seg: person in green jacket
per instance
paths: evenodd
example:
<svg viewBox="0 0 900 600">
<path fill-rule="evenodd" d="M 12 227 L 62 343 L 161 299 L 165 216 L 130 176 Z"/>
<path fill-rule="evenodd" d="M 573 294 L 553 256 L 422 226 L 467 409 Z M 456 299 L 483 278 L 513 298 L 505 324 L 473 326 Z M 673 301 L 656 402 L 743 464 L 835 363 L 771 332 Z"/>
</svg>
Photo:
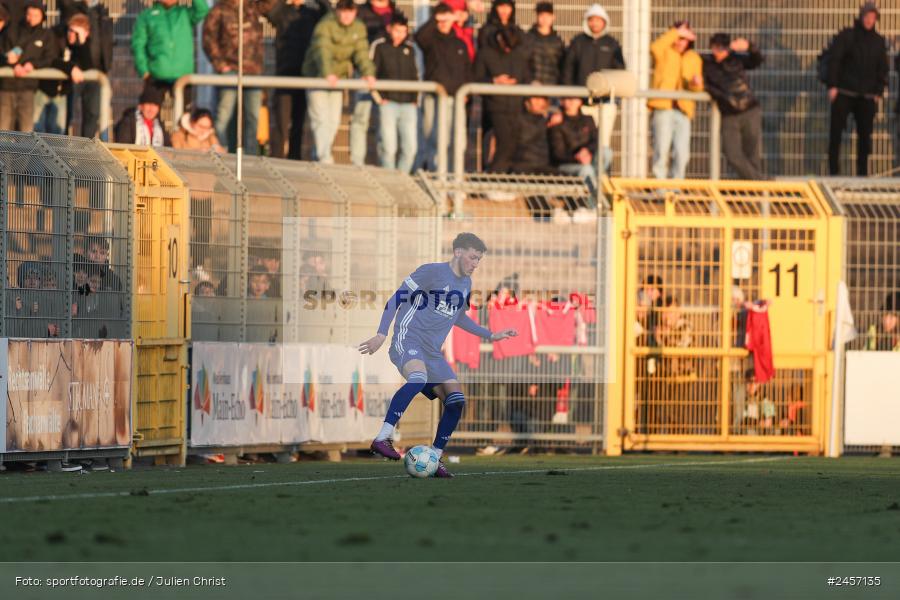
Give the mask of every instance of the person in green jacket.
<svg viewBox="0 0 900 600">
<path fill-rule="evenodd" d="M 302 76 L 326 78 L 332 87 L 339 79 L 352 77 L 355 69 L 371 87 L 375 81 L 375 66 L 370 58 L 366 26 L 357 18 L 357 8 L 352 0 L 339 0 L 335 12 L 324 17 L 315 28 L 311 46 L 306 55 L 302 68 Z M 308 90 L 308 113 L 314 140 L 314 160 L 333 164 L 332 145 L 340 123 L 342 110 L 342 92 L 337 90 Z"/>
<path fill-rule="evenodd" d="M 192 0 L 190 7 L 178 4 L 178 0 L 158 0 L 150 7 L 139 13 L 132 35 L 131 44 L 136 72 L 145 82 L 145 87 L 153 87 L 167 94 L 171 94 L 174 83 L 180 76 L 195 73 L 194 27 L 203 21 L 210 10 L 206 0 Z"/>
</svg>

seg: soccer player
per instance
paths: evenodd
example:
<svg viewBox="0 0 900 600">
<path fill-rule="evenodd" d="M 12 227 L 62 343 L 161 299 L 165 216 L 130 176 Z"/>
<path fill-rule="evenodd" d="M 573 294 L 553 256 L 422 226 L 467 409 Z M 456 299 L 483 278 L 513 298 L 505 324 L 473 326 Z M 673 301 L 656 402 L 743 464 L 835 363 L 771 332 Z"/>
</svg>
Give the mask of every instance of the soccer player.
<svg viewBox="0 0 900 600">
<path fill-rule="evenodd" d="M 377 334 L 359 345 L 362 354 L 373 354 L 383 345 L 392 319 L 395 325 L 388 356 L 407 381 L 393 396 L 381 429 L 371 446 L 372 452 L 392 460 L 399 460 L 402 456 L 393 448 L 392 437 L 396 425 L 414 397 L 420 392 L 431 400 L 439 396 L 444 406 L 433 447 L 439 458 L 461 418 L 465 398 L 455 372 L 443 357 L 441 346 L 454 325 L 482 338 L 498 341 L 518 334 L 513 328 L 494 333 L 476 323 L 466 315 L 472 285 L 471 276 L 487 250 L 484 242 L 472 233 L 460 233 L 453 242 L 453 258 L 448 262 L 422 265 L 407 277 L 386 305 Z M 453 476 L 441 461 L 434 477 L 448 478 Z"/>
</svg>

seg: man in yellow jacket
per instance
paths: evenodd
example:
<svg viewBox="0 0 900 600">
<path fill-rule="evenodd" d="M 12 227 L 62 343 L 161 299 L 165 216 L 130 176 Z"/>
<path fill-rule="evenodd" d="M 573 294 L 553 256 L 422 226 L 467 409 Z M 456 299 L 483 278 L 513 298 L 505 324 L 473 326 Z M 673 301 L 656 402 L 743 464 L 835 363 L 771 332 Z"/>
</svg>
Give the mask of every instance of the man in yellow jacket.
<svg viewBox="0 0 900 600">
<path fill-rule="evenodd" d="M 687 100 L 650 99 L 647 104 L 651 111 L 651 127 L 653 142 L 653 153 L 652 172 L 656 178 L 684 178 L 690 154 L 691 123 L 695 110 L 695 102 Z M 692 49 L 696 37 L 687 21 L 680 21 L 653 42 L 650 46 L 654 64 L 651 87 L 658 90 L 703 91 L 702 68 L 703 64 L 700 55 Z"/>
</svg>

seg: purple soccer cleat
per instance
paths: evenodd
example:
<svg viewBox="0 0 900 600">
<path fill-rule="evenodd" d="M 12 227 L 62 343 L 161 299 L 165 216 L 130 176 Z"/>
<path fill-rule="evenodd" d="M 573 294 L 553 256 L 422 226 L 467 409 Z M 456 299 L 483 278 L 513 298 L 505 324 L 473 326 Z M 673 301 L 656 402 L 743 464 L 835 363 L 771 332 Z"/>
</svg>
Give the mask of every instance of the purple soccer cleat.
<svg viewBox="0 0 900 600">
<path fill-rule="evenodd" d="M 433 476 L 436 478 L 453 478 L 454 476 L 446 467 L 441 460 L 437 469 Z"/>
<path fill-rule="evenodd" d="M 394 448 L 392 444 L 392 440 L 388 438 L 383 440 L 374 440 L 370 447 L 370 451 L 375 454 L 391 460 L 400 460 L 401 456 Z"/>
</svg>

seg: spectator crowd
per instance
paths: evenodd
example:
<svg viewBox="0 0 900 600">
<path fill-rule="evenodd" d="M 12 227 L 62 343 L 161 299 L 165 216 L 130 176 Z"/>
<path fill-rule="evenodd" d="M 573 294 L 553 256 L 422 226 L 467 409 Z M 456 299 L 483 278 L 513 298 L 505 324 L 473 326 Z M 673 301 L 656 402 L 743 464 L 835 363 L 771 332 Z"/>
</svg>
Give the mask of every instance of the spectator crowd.
<svg viewBox="0 0 900 600">
<path fill-rule="evenodd" d="M 378 110 L 377 151 L 379 165 L 408 172 L 415 168 L 435 169 L 438 110 L 433 95 L 375 89 L 377 80 L 438 82 L 450 96 L 446 130 L 452 132 L 453 94 L 466 82 L 585 86 L 594 72 L 627 68 L 619 41 L 609 33 L 610 14 L 599 4 L 590 5 L 584 13 L 583 31 L 566 44 L 556 31 L 553 3 L 537 2 L 534 21 L 526 32 L 517 22 L 515 0 L 493 0 L 486 21 L 475 33 L 473 13 L 485 11 L 481 0 L 446 0 L 434 6 L 428 19 L 415 30 L 392 0 L 337 0 L 333 7 L 329 0 L 243 0 L 243 31 L 239 31 L 239 0 L 174 0 L 157 0 L 138 15 L 130 38 L 135 70 L 145 84 L 136 105 L 117 117 L 115 141 L 225 152 L 236 148 L 237 89 L 221 87 L 215 107 L 199 107 L 187 98 L 188 113 L 175 116 L 177 131 L 167 132 L 159 114 L 178 77 L 196 72 L 195 56 L 200 47 L 216 74 L 236 74 L 239 68 L 238 31 L 243 37 L 243 74 L 265 74 L 264 21 L 275 29 L 275 75 L 322 78 L 328 83 L 320 90 L 243 88 L 243 149 L 251 155 L 261 152 L 257 133 L 261 125 L 270 131 L 268 152 L 274 157 L 301 158 L 304 126 L 309 127 L 311 159 L 329 163 L 344 109 L 345 92 L 335 88 L 341 79 L 360 78 L 368 89 L 350 94 L 350 161 L 365 164 L 373 109 Z M 46 8 L 40 0 L 0 0 L 0 65 L 13 68 L 13 78 L 0 78 L 0 129 L 98 135 L 101 93 L 98 82 L 85 80 L 85 71 L 95 70 L 108 74 L 112 71 L 113 25 L 105 0 L 58 0 L 60 25 L 46 25 Z M 487 169 L 494 172 L 567 173 L 595 179 L 598 167 L 607 172 L 612 162 L 611 139 L 618 105 L 608 98 L 548 98 L 492 95 L 484 97 L 481 116 Z M 746 73 L 764 64 L 760 48 L 749 40 L 718 32 L 709 39 L 709 53 L 702 56 L 694 49 L 698 37 L 687 20 L 679 20 L 651 43 L 652 89 L 676 92 L 708 92 L 722 114 L 722 149 L 732 170 L 743 179 L 766 179 L 762 163 L 762 110 Z M 841 139 L 851 113 L 857 132 L 857 175 L 867 175 L 874 117 L 887 85 L 889 69 L 886 40 L 877 30 L 880 9 L 869 1 L 861 6 L 855 25 L 839 32 L 819 58 L 819 75 L 831 104 L 829 170 L 838 174 Z M 695 101 L 654 98 L 648 102 L 652 139 L 652 174 L 658 178 L 684 178 L 689 160 Z M 50 67 L 63 71 L 69 79 L 54 81 L 25 78 L 32 70 Z M 271 103 L 271 124 L 260 121 L 266 93 Z M 73 131 L 74 113 L 80 112 L 79 129 Z"/>
</svg>

